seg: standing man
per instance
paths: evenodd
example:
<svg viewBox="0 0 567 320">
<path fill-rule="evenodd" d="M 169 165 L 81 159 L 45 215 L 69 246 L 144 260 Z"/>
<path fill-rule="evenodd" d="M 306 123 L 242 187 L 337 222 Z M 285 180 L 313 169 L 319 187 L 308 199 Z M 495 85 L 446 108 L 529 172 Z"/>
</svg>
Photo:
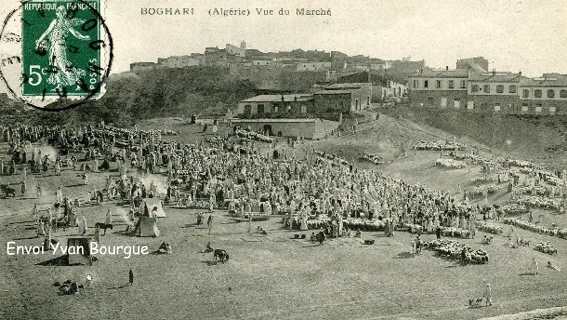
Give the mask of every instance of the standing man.
<svg viewBox="0 0 567 320">
<path fill-rule="evenodd" d="M 134 275 L 132 269 L 130 269 L 129 272 L 129 285 L 132 286 L 134 281 Z"/>
<path fill-rule="evenodd" d="M 214 216 L 213 218 L 213 213 L 211 213 L 208 218 L 207 224 L 208 226 L 209 232 L 209 236 L 210 234 L 213 226 L 213 222 Z"/>
<path fill-rule="evenodd" d="M 492 292 L 491 285 L 488 283 L 487 282 L 485 290 L 484 295 L 486 306 L 492 306 Z"/>
</svg>

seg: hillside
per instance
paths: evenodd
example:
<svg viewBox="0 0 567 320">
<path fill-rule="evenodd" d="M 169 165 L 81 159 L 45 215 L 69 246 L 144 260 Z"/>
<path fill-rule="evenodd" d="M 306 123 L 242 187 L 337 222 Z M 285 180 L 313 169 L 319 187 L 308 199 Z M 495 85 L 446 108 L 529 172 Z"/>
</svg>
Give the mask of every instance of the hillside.
<svg viewBox="0 0 567 320">
<path fill-rule="evenodd" d="M 455 136 L 472 139 L 492 148 L 494 152 L 507 156 L 540 162 L 550 167 L 567 168 L 567 118 L 562 116 L 550 117 L 517 116 L 458 112 L 449 110 L 429 109 L 416 109 L 403 106 L 397 106 L 392 108 L 384 109 L 380 111 L 393 117 L 410 120 L 421 125 L 425 125 L 437 128 Z"/>
</svg>

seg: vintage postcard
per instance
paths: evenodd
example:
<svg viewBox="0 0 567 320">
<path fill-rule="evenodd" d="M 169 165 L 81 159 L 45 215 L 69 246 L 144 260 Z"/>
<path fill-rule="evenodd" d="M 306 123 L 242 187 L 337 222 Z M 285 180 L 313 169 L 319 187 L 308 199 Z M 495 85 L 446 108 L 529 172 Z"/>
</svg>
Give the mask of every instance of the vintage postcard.
<svg viewBox="0 0 567 320">
<path fill-rule="evenodd" d="M 0 319 L 457 319 L 567 319 L 567 59 L 567 0 L 271 0 L 2 0 L 0 16 Z"/>
</svg>

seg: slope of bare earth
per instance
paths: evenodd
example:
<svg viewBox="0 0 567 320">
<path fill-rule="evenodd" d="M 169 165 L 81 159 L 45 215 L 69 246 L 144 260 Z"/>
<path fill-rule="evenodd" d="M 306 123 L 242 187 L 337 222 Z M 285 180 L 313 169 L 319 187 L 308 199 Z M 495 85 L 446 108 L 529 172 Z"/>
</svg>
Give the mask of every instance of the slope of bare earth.
<svg viewBox="0 0 567 320">
<path fill-rule="evenodd" d="M 103 186 L 107 173 L 91 174 L 88 187 L 83 185 L 77 171 L 65 170 L 62 176 L 32 176 L 30 185 L 40 182 L 44 190 L 42 199 L 33 199 L 33 194 L 0 200 L 0 285 L 0 319 L 347 319 L 471 319 L 565 305 L 567 298 L 565 273 L 542 268 L 538 276 L 527 275 L 529 264 L 534 256 L 543 266 L 548 260 L 567 269 L 567 240 L 516 230 L 519 235 L 532 241 L 552 241 L 559 251 L 558 256 L 548 256 L 529 248 L 511 249 L 503 236 L 496 236 L 493 245 L 481 245 L 482 232 L 475 239 L 461 240 L 476 248 L 483 247 L 490 255 L 489 264 L 463 266 L 428 253 L 414 257 L 409 254 L 411 235 L 399 231 L 392 239 L 375 232 L 363 232 L 363 238 L 377 240 L 374 246 L 364 246 L 355 238 L 329 240 L 320 247 L 305 240 L 292 240 L 293 232 L 281 229 L 279 218 L 253 224 L 264 226 L 269 235 L 247 234 L 247 223 L 235 223 L 222 211 L 217 212 L 211 239 L 214 247 L 227 249 L 231 260 L 226 264 L 211 265 L 212 255 L 199 253 L 209 239 L 206 228 L 194 225 L 196 210 L 166 208 L 169 217 L 159 220 L 161 235 L 158 239 L 125 236 L 121 215 L 129 209 L 114 202 L 81 208 L 90 225 L 103 221 L 106 210 L 111 208 L 116 226 L 102 240 L 107 245 L 148 245 L 154 251 L 163 240 L 173 246 L 172 255 L 145 255 L 125 259 L 121 256 L 100 256 L 93 266 L 43 266 L 38 264 L 57 257 L 49 253 L 42 255 L 6 256 L 6 241 L 15 240 L 18 244 L 41 245 L 42 239 L 36 238 L 30 214 L 35 201 L 45 208 L 54 199 L 56 187 L 62 185 L 65 194 L 84 198 L 87 192 Z M 457 184 L 463 185 L 479 174 L 478 169 L 442 170 L 432 167 L 438 152 L 411 152 L 410 147 L 416 140 L 438 140 L 453 137 L 441 131 L 404 120 L 383 116 L 375 122 L 360 125 L 355 135 L 307 143 L 308 147 L 335 153 L 356 160 L 362 153 L 380 153 L 391 163 L 381 166 L 361 162 L 356 165 L 362 168 L 376 168 L 411 181 L 457 193 Z M 196 126 L 187 126 L 182 120 L 160 120 L 139 125 L 144 128 L 165 126 L 180 132 L 171 138 L 185 142 L 196 142 L 209 135 Z M 59 296 L 53 282 L 69 279 L 84 281 L 87 273 L 94 274 L 93 286 L 74 296 Z M 485 280 L 493 285 L 494 303 L 493 307 L 467 308 L 468 299 L 481 296 Z M 2 176 L 0 182 L 16 187 L 22 176 Z M 61 241 L 78 232 L 74 228 L 54 234 Z M 134 287 L 126 286 L 129 268 L 135 273 Z M 501 202 L 507 195 L 499 194 L 488 200 Z M 402 148 L 408 153 L 400 158 Z M 425 240 L 434 238 L 426 234 Z M 476 142 L 458 139 L 471 144 Z"/>
</svg>

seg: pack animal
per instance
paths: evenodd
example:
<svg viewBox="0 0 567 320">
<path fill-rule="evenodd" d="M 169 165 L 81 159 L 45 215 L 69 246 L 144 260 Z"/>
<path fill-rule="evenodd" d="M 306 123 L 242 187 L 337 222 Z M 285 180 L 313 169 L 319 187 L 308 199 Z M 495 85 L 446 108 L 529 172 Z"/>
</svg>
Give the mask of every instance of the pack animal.
<svg viewBox="0 0 567 320">
<path fill-rule="evenodd" d="M 107 224 L 98 222 L 96 223 L 95 224 L 95 228 L 98 228 L 104 231 L 103 235 L 105 235 L 106 231 L 106 229 L 108 229 L 112 230 L 113 228 L 112 224 Z"/>
<path fill-rule="evenodd" d="M 215 249 L 213 254 L 214 254 L 215 263 L 217 261 L 219 261 L 224 264 L 226 262 L 228 262 L 229 258 L 229 256 L 225 249 Z"/>
</svg>

